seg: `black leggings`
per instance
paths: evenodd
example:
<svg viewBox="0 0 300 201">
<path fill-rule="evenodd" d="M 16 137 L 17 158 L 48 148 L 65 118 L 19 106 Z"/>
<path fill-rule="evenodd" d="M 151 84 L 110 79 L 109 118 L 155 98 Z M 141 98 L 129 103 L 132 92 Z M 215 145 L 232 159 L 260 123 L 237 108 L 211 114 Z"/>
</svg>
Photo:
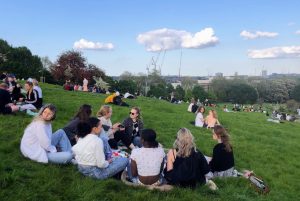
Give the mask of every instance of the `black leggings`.
<svg viewBox="0 0 300 201">
<path fill-rule="evenodd" d="M 114 133 L 114 139 L 109 139 L 108 142 L 111 148 L 114 149 L 118 149 L 118 142 L 121 141 L 125 146 L 129 148 L 129 147 L 132 142 L 132 137 L 128 134 L 124 132 L 126 131 L 118 131 Z"/>
</svg>

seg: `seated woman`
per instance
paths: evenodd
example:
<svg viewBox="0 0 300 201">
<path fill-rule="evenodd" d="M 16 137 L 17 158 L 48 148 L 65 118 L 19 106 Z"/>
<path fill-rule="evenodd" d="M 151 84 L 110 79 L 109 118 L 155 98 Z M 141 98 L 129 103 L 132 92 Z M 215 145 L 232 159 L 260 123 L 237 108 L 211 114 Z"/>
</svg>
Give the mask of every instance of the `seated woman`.
<svg viewBox="0 0 300 201">
<path fill-rule="evenodd" d="M 39 85 L 38 81 L 35 79 L 32 80 L 33 84 L 33 88 L 38 92 L 38 98 L 37 102 L 39 108 L 40 107 L 43 105 L 43 101 L 42 90 L 40 86 Z"/>
<path fill-rule="evenodd" d="M 135 183 L 143 185 L 159 185 L 162 183 L 160 174 L 163 167 L 165 154 L 163 148 L 159 146 L 158 142 L 156 140 L 156 134 L 154 130 L 150 129 L 143 129 L 141 136 L 141 140 L 143 147 L 132 150 L 130 158 L 131 158 L 131 162 L 128 167 L 128 174 L 130 179 Z"/>
<path fill-rule="evenodd" d="M 105 156 L 104 152 L 103 141 L 98 137 L 101 132 L 102 126 L 101 121 L 94 117 L 90 117 L 87 124 L 87 122 L 80 122 L 78 125 L 78 134 L 79 138 L 77 144 L 72 147 L 73 153 L 75 154 L 75 158 L 78 164 L 78 169 L 83 175 L 98 179 L 106 179 L 115 175 L 117 175 L 125 169 L 128 163 L 128 159 L 123 157 L 118 157 L 113 159 L 105 160 Z"/>
<path fill-rule="evenodd" d="M 122 131 L 126 130 L 124 128 L 120 128 L 121 124 L 119 122 L 112 125 L 111 119 L 112 113 L 112 107 L 108 105 L 103 105 L 97 113 L 98 118 L 101 122 L 103 127 L 101 137 L 102 135 L 102 139 L 106 137 L 108 141 L 108 142 L 113 149 L 117 149 L 117 143 L 114 139 L 114 134 L 118 131 L 122 130 Z M 125 136 L 123 135 L 119 137 L 123 138 Z"/>
<path fill-rule="evenodd" d="M 214 128 L 215 125 L 220 125 L 220 122 L 218 120 L 217 114 L 215 110 L 209 110 L 209 114 L 208 115 L 205 119 L 205 123 L 207 126 L 207 128 Z"/>
<path fill-rule="evenodd" d="M 205 108 L 202 106 L 200 106 L 197 110 L 197 114 L 195 120 L 195 126 L 198 127 L 204 127 L 205 120 L 204 119 L 203 115 L 205 111 Z"/>
<path fill-rule="evenodd" d="M 75 116 L 73 118 L 63 129 L 67 136 L 70 141 L 70 142 L 72 146 L 75 145 L 77 140 L 76 141 L 77 127 L 78 123 L 82 121 L 86 121 L 87 122 L 92 113 L 92 109 L 91 105 L 85 104 L 84 104 L 80 106 L 79 110 Z"/>
<path fill-rule="evenodd" d="M 214 176 L 215 177 L 226 177 L 233 176 L 234 174 L 234 157 L 233 152 L 228 133 L 226 131 L 221 125 L 216 125 L 213 130 L 213 139 L 219 142 L 218 143 L 214 148 L 213 151 L 213 155 L 209 163 L 209 165 Z"/>
<path fill-rule="evenodd" d="M 173 148 L 168 152 L 167 157 L 167 165 L 164 171 L 165 178 L 168 183 L 184 187 L 195 187 L 197 183 L 202 184 L 206 184 L 206 178 L 205 176 L 210 170 L 206 160 L 204 156 L 200 151 L 196 149 L 196 146 L 194 142 L 194 138 L 190 131 L 186 128 L 181 128 L 177 134 L 177 138 L 174 143 Z"/>
<path fill-rule="evenodd" d="M 20 148 L 23 155 L 35 161 L 43 163 L 48 163 L 48 162 L 60 164 L 65 164 L 71 161 L 72 157 L 71 149 L 71 145 L 65 133 L 59 130 L 52 134 L 52 129 L 51 122 L 55 119 L 56 113 L 56 109 L 54 105 L 48 104 L 41 108 L 37 116 L 33 120 L 27 127 L 24 132 L 21 142 Z"/>
<path fill-rule="evenodd" d="M 25 90 L 27 91 L 25 99 L 21 98 L 20 97 L 19 101 L 23 101 L 26 103 L 20 107 L 21 112 L 22 111 L 27 110 L 35 110 L 41 107 L 41 106 L 38 102 L 38 93 L 33 87 L 33 83 L 29 81 L 26 81 L 25 86 Z"/>
<path fill-rule="evenodd" d="M 141 147 L 140 134 L 140 132 L 143 128 L 143 122 L 141 118 L 141 113 L 139 108 L 137 107 L 132 107 L 130 112 L 129 113 L 130 116 L 123 121 L 122 125 L 126 129 L 121 129 L 118 131 L 116 131 L 114 135 L 115 145 L 110 143 L 110 144 L 112 148 L 116 146 L 116 143 L 120 141 L 121 140 L 125 145 L 126 146 L 131 149 L 135 148 L 135 146 Z"/>
</svg>

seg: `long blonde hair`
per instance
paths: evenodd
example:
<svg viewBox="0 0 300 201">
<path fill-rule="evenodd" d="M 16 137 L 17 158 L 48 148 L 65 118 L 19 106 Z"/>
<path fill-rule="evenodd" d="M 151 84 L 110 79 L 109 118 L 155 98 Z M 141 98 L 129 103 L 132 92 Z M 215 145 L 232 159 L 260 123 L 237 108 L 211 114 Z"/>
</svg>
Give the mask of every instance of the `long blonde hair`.
<svg viewBox="0 0 300 201">
<path fill-rule="evenodd" d="M 188 157 L 191 155 L 192 151 L 196 151 L 196 146 L 194 142 L 194 137 L 188 128 L 180 128 L 178 132 L 177 133 L 177 137 L 173 145 L 174 149 L 176 149 L 177 153 L 177 156 L 182 157 Z"/>
<path fill-rule="evenodd" d="M 109 113 L 110 110 L 112 110 L 112 107 L 108 105 L 105 105 L 101 106 L 101 107 L 97 113 L 98 118 L 99 117 L 102 117 Z"/>
</svg>

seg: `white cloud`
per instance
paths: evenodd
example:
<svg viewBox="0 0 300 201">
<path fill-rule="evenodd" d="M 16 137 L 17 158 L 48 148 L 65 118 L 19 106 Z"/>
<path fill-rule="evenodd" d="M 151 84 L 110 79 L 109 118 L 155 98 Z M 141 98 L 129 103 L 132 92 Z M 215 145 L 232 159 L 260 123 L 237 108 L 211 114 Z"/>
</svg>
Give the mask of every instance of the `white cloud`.
<svg viewBox="0 0 300 201">
<path fill-rule="evenodd" d="M 203 48 L 213 46 L 217 44 L 219 40 L 214 34 L 214 30 L 211 28 L 206 28 L 197 33 L 193 34 L 184 30 L 179 30 L 163 28 L 164 29 L 159 29 L 140 34 L 138 35 L 137 40 L 139 43 L 144 45 L 147 51 L 156 52 L 154 51 L 168 50 L 184 48 Z"/>
<path fill-rule="evenodd" d="M 288 26 L 293 26 L 297 23 L 293 22 L 290 22 L 289 21 Z"/>
<path fill-rule="evenodd" d="M 285 46 L 281 47 L 275 47 L 257 50 L 248 50 L 248 56 L 249 58 L 258 59 L 280 58 L 300 58 L 300 46 Z"/>
<path fill-rule="evenodd" d="M 297 30 L 295 33 L 295 34 L 300 35 L 300 30 Z"/>
<path fill-rule="evenodd" d="M 80 39 L 79 41 L 75 41 L 73 46 L 75 50 L 76 49 L 93 50 L 112 50 L 114 49 L 114 45 L 111 43 L 105 43 L 95 42 L 89 41 L 85 39 Z"/>
<path fill-rule="evenodd" d="M 271 32 L 267 32 L 257 31 L 252 33 L 248 31 L 244 30 L 240 33 L 240 37 L 241 36 L 245 39 L 249 39 L 264 38 L 273 38 L 279 35 L 277 34 L 279 33 Z"/>
</svg>

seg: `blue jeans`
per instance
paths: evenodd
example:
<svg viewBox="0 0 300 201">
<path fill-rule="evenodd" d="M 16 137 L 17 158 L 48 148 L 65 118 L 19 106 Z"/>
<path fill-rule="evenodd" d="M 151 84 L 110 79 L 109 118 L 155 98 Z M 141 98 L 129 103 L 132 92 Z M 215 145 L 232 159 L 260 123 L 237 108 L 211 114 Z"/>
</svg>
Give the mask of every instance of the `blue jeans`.
<svg viewBox="0 0 300 201">
<path fill-rule="evenodd" d="M 69 140 L 64 131 L 65 130 L 60 129 L 51 135 L 51 143 L 52 145 L 57 147 L 60 148 L 61 152 L 50 153 L 50 152 L 47 153 L 48 159 L 49 162 L 59 164 L 65 164 L 71 161 L 72 157 L 73 157 L 72 154 L 71 149 L 72 147 Z"/>
<path fill-rule="evenodd" d="M 111 162 L 107 168 L 101 168 L 94 166 L 80 165 L 79 163 L 78 167 L 79 173 L 80 171 L 83 175 L 91 177 L 97 179 L 103 180 L 113 176 L 125 169 L 128 163 L 128 158 L 121 157 L 117 157 L 119 158 L 116 158 Z"/>
<path fill-rule="evenodd" d="M 100 132 L 99 138 L 101 138 L 103 142 L 104 151 L 105 157 L 106 160 L 110 159 L 112 155 L 112 151 L 110 146 L 108 142 L 109 139 L 107 134 L 102 128 L 101 134 Z"/>
<path fill-rule="evenodd" d="M 139 148 L 142 147 L 141 138 L 140 136 L 135 136 L 132 141 L 132 142 L 134 146 L 138 146 Z"/>
</svg>

